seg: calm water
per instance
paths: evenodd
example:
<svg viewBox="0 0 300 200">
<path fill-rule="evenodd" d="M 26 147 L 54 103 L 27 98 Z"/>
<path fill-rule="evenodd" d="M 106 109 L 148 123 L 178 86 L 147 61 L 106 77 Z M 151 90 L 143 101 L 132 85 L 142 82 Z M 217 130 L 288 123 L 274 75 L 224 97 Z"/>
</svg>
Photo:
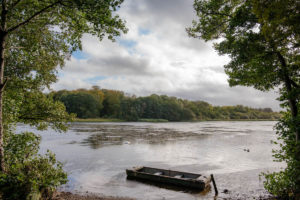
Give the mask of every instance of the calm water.
<svg viewBox="0 0 300 200">
<path fill-rule="evenodd" d="M 265 194 L 262 182 L 259 177 L 260 172 L 278 170 L 281 165 L 272 161 L 272 148 L 276 148 L 269 140 L 276 140 L 273 128 L 275 122 L 216 122 L 180 123 L 73 123 L 68 133 L 56 133 L 51 130 L 39 132 L 42 136 L 41 153 L 49 149 L 54 152 L 59 160 L 65 163 L 65 169 L 69 175 L 69 183 L 62 189 L 70 191 L 87 192 L 115 196 L 123 196 L 141 199 L 213 199 L 214 193 L 210 192 L 204 194 L 163 188 L 126 179 L 125 169 L 135 166 L 149 166 L 205 174 L 213 173 L 220 193 L 220 199 L 228 197 L 239 197 L 244 198 L 257 197 Z M 20 125 L 17 130 L 33 130 L 27 126 Z M 229 190 L 228 194 L 221 193 L 225 189 Z M 244 150 L 249 148 L 249 152 Z"/>
</svg>

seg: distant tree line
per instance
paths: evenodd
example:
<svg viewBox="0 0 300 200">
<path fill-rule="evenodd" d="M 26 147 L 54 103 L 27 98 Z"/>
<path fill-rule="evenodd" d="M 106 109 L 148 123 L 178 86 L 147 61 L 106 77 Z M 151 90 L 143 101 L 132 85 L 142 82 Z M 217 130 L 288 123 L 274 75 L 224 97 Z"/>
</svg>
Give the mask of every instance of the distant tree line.
<svg viewBox="0 0 300 200">
<path fill-rule="evenodd" d="M 71 91 L 65 90 L 56 91 L 49 94 L 57 101 L 61 101 L 65 105 L 67 112 L 76 114 L 78 118 L 117 118 L 129 121 L 137 121 L 141 119 L 164 119 L 170 121 L 212 120 L 236 120 L 259 119 L 275 120 L 280 118 L 280 114 L 276 112 L 273 112 L 271 108 L 255 109 L 240 105 L 234 106 L 215 106 L 203 101 L 191 101 L 169 96 L 152 94 L 152 95 L 145 97 L 127 96 L 122 91 L 102 89 L 94 85 L 91 89 L 79 89 Z"/>
</svg>

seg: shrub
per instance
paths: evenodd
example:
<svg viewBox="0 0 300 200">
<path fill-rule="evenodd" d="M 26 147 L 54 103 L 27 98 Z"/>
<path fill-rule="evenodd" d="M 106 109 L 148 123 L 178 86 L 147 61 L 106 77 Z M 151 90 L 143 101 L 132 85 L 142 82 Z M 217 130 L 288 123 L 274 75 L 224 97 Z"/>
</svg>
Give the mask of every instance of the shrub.
<svg viewBox="0 0 300 200">
<path fill-rule="evenodd" d="M 16 134 L 10 133 L 6 134 L 5 143 L 5 159 L 7 168 L 5 173 L 0 172 L 0 192 L 4 200 L 31 199 L 40 199 L 43 197 L 49 196 L 56 188 L 58 186 L 67 182 L 67 174 L 63 171 L 61 163 L 56 161 L 55 155 L 48 150 L 45 155 L 38 154 L 40 141 L 41 137 L 29 132 L 26 132 L 21 134 Z"/>
<path fill-rule="evenodd" d="M 283 199 L 287 199 L 291 200 L 293 199 L 297 199 L 296 195 L 298 195 L 299 189 L 300 167 L 300 163 L 297 159 L 297 154 L 300 148 L 299 145 L 295 139 L 295 132 L 299 125 L 298 120 L 292 118 L 290 113 L 288 111 L 281 120 L 275 126 L 278 139 L 280 147 L 279 150 L 273 150 L 273 156 L 277 162 L 285 162 L 287 165 L 287 167 L 279 172 L 269 173 L 263 173 L 266 179 L 264 183 L 265 188 L 272 194 Z M 273 143 L 278 144 L 277 141 Z"/>
</svg>

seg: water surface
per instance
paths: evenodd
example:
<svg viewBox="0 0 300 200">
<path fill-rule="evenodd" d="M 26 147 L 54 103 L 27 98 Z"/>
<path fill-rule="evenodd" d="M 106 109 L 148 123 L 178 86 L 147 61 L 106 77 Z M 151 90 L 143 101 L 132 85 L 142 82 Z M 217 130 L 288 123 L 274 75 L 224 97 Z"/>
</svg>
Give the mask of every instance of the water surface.
<svg viewBox="0 0 300 200">
<path fill-rule="evenodd" d="M 135 166 L 146 166 L 184 171 L 203 174 L 214 174 L 220 194 L 220 199 L 228 197 L 252 198 L 265 194 L 262 182 L 259 178 L 260 171 L 276 171 L 283 165 L 273 162 L 272 151 L 275 146 L 269 141 L 277 139 L 273 129 L 275 122 L 218 122 L 176 123 L 73 123 L 67 133 L 56 133 L 51 130 L 39 132 L 42 136 L 41 153 L 49 149 L 54 152 L 59 160 L 65 163 L 65 169 L 69 175 L 69 183 L 62 189 L 70 191 L 99 193 L 105 195 L 130 197 L 142 199 L 213 199 L 214 193 L 211 191 L 205 194 L 201 193 L 192 193 L 188 191 L 166 188 L 126 179 L 125 169 Z M 29 126 L 20 125 L 17 130 L 32 130 Z M 230 190 L 228 194 L 222 193 L 224 189 Z"/>
</svg>

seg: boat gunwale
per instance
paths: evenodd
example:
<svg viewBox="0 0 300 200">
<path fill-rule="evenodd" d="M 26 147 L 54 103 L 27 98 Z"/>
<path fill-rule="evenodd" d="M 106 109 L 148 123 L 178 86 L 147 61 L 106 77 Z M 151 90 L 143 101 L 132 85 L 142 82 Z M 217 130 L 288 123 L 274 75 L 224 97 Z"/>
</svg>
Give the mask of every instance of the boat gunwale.
<svg viewBox="0 0 300 200">
<path fill-rule="evenodd" d="M 126 169 L 126 170 L 141 174 L 148 175 L 156 177 L 160 177 L 183 181 L 190 182 L 205 183 L 210 182 L 208 178 L 200 174 L 191 173 L 187 172 L 183 172 L 171 170 L 161 169 L 157 168 L 147 167 L 141 166 L 143 167 L 140 167 L 132 169 Z M 183 174 L 186 174 L 195 175 L 199 177 L 202 177 L 207 180 L 206 181 L 201 179 L 199 180 L 196 179 L 198 178 L 184 178 L 172 176 L 164 175 L 158 175 L 150 173 L 138 171 L 141 170 L 144 168 L 148 168 L 151 169 L 167 171 L 175 172 Z"/>
</svg>

